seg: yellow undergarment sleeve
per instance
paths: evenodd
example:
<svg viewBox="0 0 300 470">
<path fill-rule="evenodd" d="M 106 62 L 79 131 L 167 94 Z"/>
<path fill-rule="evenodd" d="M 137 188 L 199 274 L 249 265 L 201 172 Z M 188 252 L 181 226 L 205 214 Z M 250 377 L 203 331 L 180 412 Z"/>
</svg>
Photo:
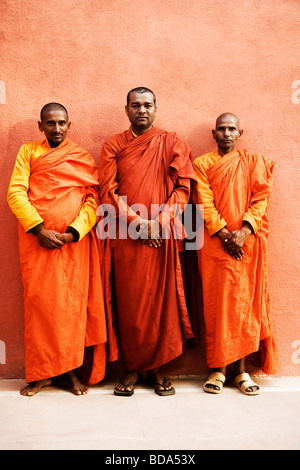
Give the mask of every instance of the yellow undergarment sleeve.
<svg viewBox="0 0 300 470">
<path fill-rule="evenodd" d="M 44 221 L 30 201 L 28 197 L 31 164 L 39 157 L 51 149 L 47 139 L 38 141 L 30 142 L 22 146 L 18 154 L 13 171 L 8 190 L 7 201 L 11 209 L 26 232 Z M 95 224 L 97 220 L 96 214 L 97 204 L 93 196 L 88 194 L 79 214 L 70 226 L 76 229 L 79 234 L 79 240 L 88 233 Z"/>
</svg>

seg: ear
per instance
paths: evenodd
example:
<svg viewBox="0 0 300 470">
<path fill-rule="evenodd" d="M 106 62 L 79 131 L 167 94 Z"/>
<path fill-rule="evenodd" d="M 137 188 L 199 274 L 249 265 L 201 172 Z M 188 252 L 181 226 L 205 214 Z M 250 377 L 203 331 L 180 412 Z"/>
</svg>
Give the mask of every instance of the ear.
<svg viewBox="0 0 300 470">
<path fill-rule="evenodd" d="M 38 126 L 40 131 L 43 132 L 42 123 L 41 121 L 38 121 Z"/>
<path fill-rule="evenodd" d="M 215 140 L 215 136 L 216 132 L 213 128 L 212 133 L 212 135 Z"/>
<path fill-rule="evenodd" d="M 128 118 L 128 107 L 129 106 L 125 105 L 125 112 Z"/>
<path fill-rule="evenodd" d="M 68 122 L 68 128 L 69 130 L 71 126 L 71 122 Z"/>
<path fill-rule="evenodd" d="M 239 137 L 240 139 L 243 134 L 243 130 L 239 130 Z"/>
</svg>

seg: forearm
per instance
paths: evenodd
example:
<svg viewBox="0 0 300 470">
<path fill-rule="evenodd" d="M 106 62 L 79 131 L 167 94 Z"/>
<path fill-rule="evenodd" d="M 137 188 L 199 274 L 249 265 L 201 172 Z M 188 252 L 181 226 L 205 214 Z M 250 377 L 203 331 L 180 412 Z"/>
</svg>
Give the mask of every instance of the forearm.
<svg viewBox="0 0 300 470">
<path fill-rule="evenodd" d="M 248 222 L 248 224 L 250 224 L 252 228 L 254 233 L 256 233 L 259 229 L 260 228 L 262 223 L 262 219 L 266 211 L 268 202 L 267 198 L 264 199 L 256 202 L 250 205 L 250 206 L 246 212 L 243 217 L 243 222 Z"/>
<path fill-rule="evenodd" d="M 189 201 L 190 195 L 190 180 L 186 178 L 178 178 L 177 182 L 172 193 L 166 202 L 164 208 L 155 218 L 159 223 L 162 229 L 166 227 L 179 213 L 182 213 L 186 205 Z"/>
<path fill-rule="evenodd" d="M 26 232 L 28 231 L 37 225 L 43 222 L 43 220 L 36 209 L 31 203 L 28 196 L 29 186 L 29 176 L 28 169 L 23 167 L 19 161 L 17 160 L 11 179 L 8 190 L 7 197 L 7 201 L 10 208 Z"/>
<path fill-rule="evenodd" d="M 74 241 L 81 240 L 95 225 L 97 221 L 97 217 L 96 213 L 97 209 L 97 203 L 93 196 L 89 195 L 91 196 L 87 196 L 86 200 L 83 205 L 78 216 L 68 227 L 67 232 L 72 233 L 74 237 Z"/>
</svg>

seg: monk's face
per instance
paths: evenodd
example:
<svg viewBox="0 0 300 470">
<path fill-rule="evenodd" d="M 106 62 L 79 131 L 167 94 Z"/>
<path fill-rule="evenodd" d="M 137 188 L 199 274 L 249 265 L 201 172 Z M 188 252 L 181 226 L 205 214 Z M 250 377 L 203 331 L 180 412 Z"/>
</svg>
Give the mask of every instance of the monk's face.
<svg viewBox="0 0 300 470">
<path fill-rule="evenodd" d="M 126 113 L 131 123 L 133 131 L 138 135 L 146 132 L 152 128 L 153 122 L 155 118 L 156 111 L 156 107 L 154 103 L 154 98 L 151 92 L 140 93 L 134 92 L 130 94 L 129 100 L 129 104 L 125 108 Z"/>
<path fill-rule="evenodd" d="M 44 133 L 51 147 L 57 147 L 66 137 L 71 124 L 65 111 L 61 109 L 53 109 L 44 112 L 42 121 L 38 123 L 40 131 Z"/>
<path fill-rule="evenodd" d="M 216 128 L 212 132 L 214 138 L 218 146 L 218 150 L 220 155 L 224 155 L 232 151 L 236 148 L 237 143 L 241 136 L 243 131 L 239 129 L 239 122 L 238 118 L 234 115 L 229 114 L 227 115 L 222 115 L 217 119 L 216 124 Z"/>
</svg>

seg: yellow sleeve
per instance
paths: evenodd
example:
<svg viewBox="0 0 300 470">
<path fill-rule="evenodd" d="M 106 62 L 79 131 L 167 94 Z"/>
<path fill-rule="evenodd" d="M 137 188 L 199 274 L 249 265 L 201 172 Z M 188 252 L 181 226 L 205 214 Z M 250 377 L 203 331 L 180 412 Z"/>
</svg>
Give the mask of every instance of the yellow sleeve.
<svg viewBox="0 0 300 470">
<path fill-rule="evenodd" d="M 37 225 L 43 222 L 43 220 L 40 216 L 35 208 L 31 203 L 28 197 L 30 170 L 30 151 L 31 147 L 27 144 L 24 144 L 20 150 L 17 157 L 8 190 L 7 201 L 9 206 L 26 232 Z"/>
<path fill-rule="evenodd" d="M 206 171 L 208 168 L 208 161 L 199 157 L 194 160 L 193 165 L 197 181 L 197 182 L 193 190 L 192 197 L 194 204 L 204 204 L 204 219 L 205 225 L 208 231 L 211 236 L 218 232 L 220 230 L 227 225 L 225 220 L 221 216 L 217 210 L 214 203 L 214 196 L 210 186 Z"/>
<path fill-rule="evenodd" d="M 95 199 L 92 195 L 88 195 L 81 209 L 79 214 L 72 224 L 69 226 L 77 231 L 79 235 L 79 240 L 81 240 L 94 226 L 96 224 L 97 218 L 96 212 L 97 208 L 97 203 Z"/>
<path fill-rule="evenodd" d="M 265 200 L 258 201 L 252 204 L 246 212 L 243 217 L 243 221 L 247 221 L 252 227 L 255 234 L 258 231 L 261 226 L 262 220 L 262 218 L 266 211 L 268 202 L 268 198 L 263 199 Z"/>
<path fill-rule="evenodd" d="M 252 227 L 255 234 L 261 227 L 263 217 L 265 214 L 267 209 L 269 196 L 272 185 L 272 170 L 275 162 L 273 162 L 263 155 L 259 154 L 253 154 L 252 159 L 251 184 L 252 192 L 250 200 L 250 205 L 243 217 L 243 221 L 247 221 Z"/>
</svg>

